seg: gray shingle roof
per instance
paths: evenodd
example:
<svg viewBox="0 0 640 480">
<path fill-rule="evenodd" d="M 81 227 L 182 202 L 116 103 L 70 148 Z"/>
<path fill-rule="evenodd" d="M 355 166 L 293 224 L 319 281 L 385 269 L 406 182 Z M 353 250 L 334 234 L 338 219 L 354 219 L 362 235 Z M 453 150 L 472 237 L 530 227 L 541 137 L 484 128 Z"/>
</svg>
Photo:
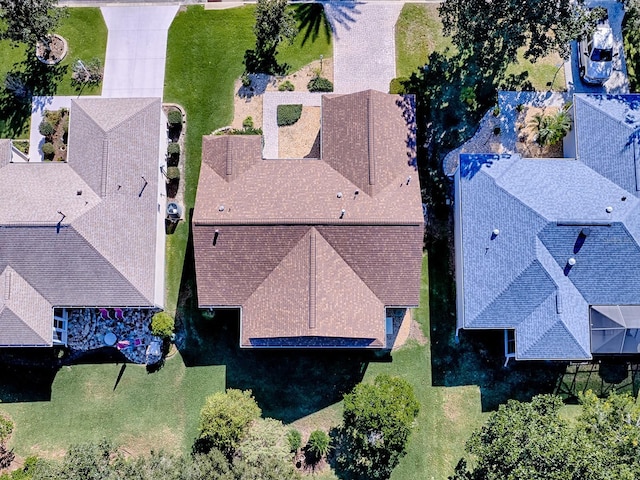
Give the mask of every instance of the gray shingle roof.
<svg viewBox="0 0 640 480">
<path fill-rule="evenodd" d="M 6 207 L 0 214 L 0 272 L 9 266 L 31 289 L 33 300 L 39 295 L 51 306 L 153 306 L 162 302 L 156 299 L 156 242 L 158 215 L 158 193 L 160 145 L 164 127 L 160 99 L 80 99 L 72 101 L 70 112 L 68 163 L 7 164 L 0 169 L 0 190 L 6 193 Z M 19 314 L 19 309 L 12 307 L 12 313 L 37 332 L 32 316 Z M 52 312 L 50 307 L 45 319 L 48 323 L 48 343 L 51 343 Z M 15 318 L 8 314 L 7 318 L 15 327 Z"/>
<path fill-rule="evenodd" d="M 589 305 L 619 305 L 640 304 L 640 205 L 636 183 L 636 132 L 640 124 L 640 95 L 612 96 L 576 95 L 574 101 L 577 151 L 578 159 L 523 159 L 516 155 L 460 155 L 460 167 L 456 179 L 458 186 L 456 221 L 460 238 L 458 295 L 462 298 L 460 315 L 463 328 L 511 328 L 516 330 L 516 359 L 587 359 L 591 357 Z M 577 261 L 571 268 L 567 263 L 570 257 Z"/>
<path fill-rule="evenodd" d="M 11 150 L 11 141 L 7 139 L 0 139 L 0 168 L 6 166 L 11 160 L 12 155 Z"/>
</svg>

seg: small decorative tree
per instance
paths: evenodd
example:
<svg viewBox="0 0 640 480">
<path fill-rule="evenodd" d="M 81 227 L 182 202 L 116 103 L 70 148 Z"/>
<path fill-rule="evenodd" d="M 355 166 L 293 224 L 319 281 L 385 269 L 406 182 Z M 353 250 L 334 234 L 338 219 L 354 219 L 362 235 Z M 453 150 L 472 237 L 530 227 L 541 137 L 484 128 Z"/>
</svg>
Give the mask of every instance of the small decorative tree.
<svg viewBox="0 0 640 480">
<path fill-rule="evenodd" d="M 548 115 L 536 114 L 531 123 L 536 133 L 536 141 L 541 146 L 551 146 L 556 144 L 562 140 L 572 128 L 572 123 L 571 118 L 566 109 L 563 108 L 556 113 Z"/>
<path fill-rule="evenodd" d="M 329 453 L 330 449 L 330 438 L 327 433 L 321 430 L 316 430 L 311 433 L 306 446 L 306 451 L 310 459 L 316 464 L 321 458 Z"/>
<path fill-rule="evenodd" d="M 55 127 L 49 122 L 43 119 L 39 126 L 39 133 L 45 137 L 50 137 L 55 131 Z"/>
<path fill-rule="evenodd" d="M 296 429 L 292 427 L 287 434 L 287 440 L 289 444 L 290 450 L 293 454 L 299 450 L 302 444 L 301 432 Z"/>
</svg>

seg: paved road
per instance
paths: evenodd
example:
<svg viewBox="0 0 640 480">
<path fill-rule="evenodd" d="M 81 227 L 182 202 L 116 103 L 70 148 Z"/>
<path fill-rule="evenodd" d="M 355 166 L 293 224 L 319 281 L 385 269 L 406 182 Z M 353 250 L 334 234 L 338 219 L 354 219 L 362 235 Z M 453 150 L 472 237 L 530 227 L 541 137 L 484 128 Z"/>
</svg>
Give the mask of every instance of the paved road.
<svg viewBox="0 0 640 480">
<path fill-rule="evenodd" d="M 168 29 L 178 9 L 178 5 L 171 6 L 134 6 L 102 7 L 101 10 L 108 29 L 108 36 L 102 93 L 102 97 L 163 97 L 167 37 Z"/>
<path fill-rule="evenodd" d="M 395 24 L 403 5 L 401 2 L 385 3 L 326 2 L 326 11 L 334 30 L 334 90 L 339 93 L 349 93 L 369 89 L 374 89 L 384 92 L 388 92 L 390 80 L 395 77 Z"/>
</svg>

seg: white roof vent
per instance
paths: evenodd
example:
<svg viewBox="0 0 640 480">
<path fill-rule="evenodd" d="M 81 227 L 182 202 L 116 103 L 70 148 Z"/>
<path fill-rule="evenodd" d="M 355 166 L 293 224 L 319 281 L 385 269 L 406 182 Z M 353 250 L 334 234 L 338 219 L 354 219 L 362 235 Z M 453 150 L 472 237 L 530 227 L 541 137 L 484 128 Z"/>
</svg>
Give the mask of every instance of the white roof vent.
<svg viewBox="0 0 640 480">
<path fill-rule="evenodd" d="M 337 194 L 337 198 L 342 198 L 343 196 L 342 192 L 338 192 Z"/>
<path fill-rule="evenodd" d="M 493 230 L 492 233 L 493 236 L 498 236 L 500 234 L 500 230 L 496 228 L 496 229 Z"/>
<path fill-rule="evenodd" d="M 220 205 L 218 208 L 218 211 L 222 212 L 222 210 L 223 212 L 225 208 L 224 205 Z"/>
<path fill-rule="evenodd" d="M 606 210 L 607 213 L 612 213 L 613 209 L 613 207 L 611 206 L 607 206 L 605 210 Z"/>
<path fill-rule="evenodd" d="M 567 262 L 567 263 L 569 266 L 573 266 L 577 263 L 575 258 L 574 257 L 570 257 Z"/>
</svg>

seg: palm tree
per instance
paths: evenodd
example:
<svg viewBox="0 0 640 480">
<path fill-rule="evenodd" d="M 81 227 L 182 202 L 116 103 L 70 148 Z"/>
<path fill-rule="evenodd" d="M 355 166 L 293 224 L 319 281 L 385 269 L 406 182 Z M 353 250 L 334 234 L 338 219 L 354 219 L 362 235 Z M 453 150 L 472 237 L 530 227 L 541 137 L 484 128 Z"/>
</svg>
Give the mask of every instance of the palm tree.
<svg viewBox="0 0 640 480">
<path fill-rule="evenodd" d="M 572 128 L 572 120 L 567 110 L 563 108 L 556 113 L 551 115 L 536 114 L 530 124 L 537 133 L 536 138 L 537 143 L 542 146 L 551 146 L 556 144 L 563 139 Z"/>
<path fill-rule="evenodd" d="M 306 446 L 306 451 L 309 455 L 312 461 L 315 462 L 319 461 L 322 457 L 327 455 L 331 449 L 330 442 L 330 438 L 327 433 L 321 430 L 316 430 L 311 433 Z"/>
</svg>

